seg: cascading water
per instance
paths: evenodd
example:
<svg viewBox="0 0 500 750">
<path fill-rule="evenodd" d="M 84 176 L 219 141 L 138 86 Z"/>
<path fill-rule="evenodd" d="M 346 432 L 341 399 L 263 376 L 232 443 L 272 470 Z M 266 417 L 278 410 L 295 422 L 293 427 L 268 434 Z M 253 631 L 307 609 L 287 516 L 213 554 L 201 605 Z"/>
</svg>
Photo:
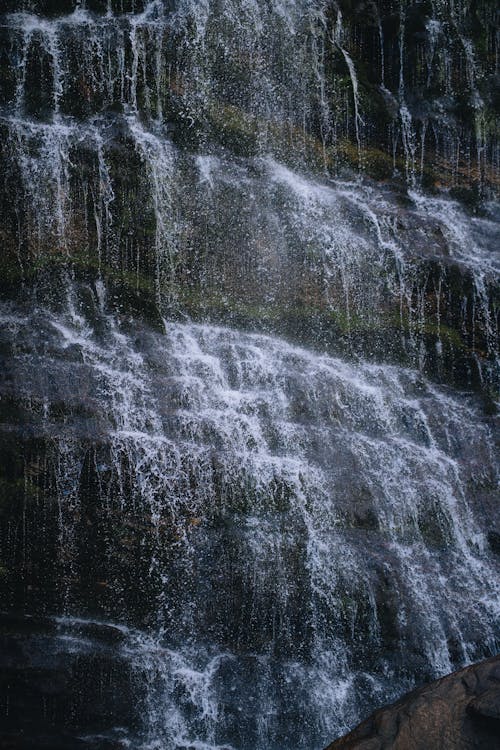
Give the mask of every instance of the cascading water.
<svg viewBox="0 0 500 750">
<path fill-rule="evenodd" d="M 407 673 L 420 668 L 430 675 L 449 671 L 456 660 L 471 660 L 495 645 L 498 596 L 495 574 L 466 489 L 480 466 L 484 482 L 494 481 L 494 445 L 487 425 L 478 428 L 475 401 L 428 384 L 415 372 L 379 365 L 352 365 L 265 337 L 211 326 L 166 322 L 164 335 L 122 325 L 98 310 L 92 327 L 71 301 L 62 315 L 38 310 L 36 319 L 11 312 L 3 320 L 24 352 L 15 358 L 11 375 L 34 403 L 43 400 L 46 377 L 56 392 L 65 386 L 69 368 L 79 385 L 71 400 L 65 392 L 51 397 L 65 402 L 73 415 L 57 426 L 49 410 L 41 410 L 37 431 L 49 437 L 59 504 L 61 530 L 59 572 L 67 608 L 93 609 L 80 589 L 89 575 L 81 546 L 91 543 L 82 529 L 95 512 L 96 552 L 102 544 L 100 575 L 107 584 L 101 607 L 130 618 L 128 596 L 157 635 L 134 636 L 133 668 L 145 671 L 154 686 L 146 697 L 146 741 L 167 747 L 216 746 L 251 747 L 312 746 L 348 726 L 362 706 L 398 693 L 410 684 Z M 138 544 L 149 548 L 140 579 L 128 589 L 110 557 Z M 97 428 L 100 445 L 88 447 L 90 412 L 106 421 Z M 130 514 L 143 518 L 137 539 L 126 539 Z"/>
<path fill-rule="evenodd" d="M 227 1 L 149 0 L 10 0 L 0 23 L 2 170 L 1 395 L 0 560 L 2 667 L 0 707 L 9 743 L 22 731 L 35 748 L 252 750 L 319 749 L 373 710 L 415 685 L 498 650 L 500 607 L 496 434 L 498 387 L 498 148 L 493 121 L 497 38 L 489 4 L 396 2 L 392 8 L 319 0 Z"/>
</svg>

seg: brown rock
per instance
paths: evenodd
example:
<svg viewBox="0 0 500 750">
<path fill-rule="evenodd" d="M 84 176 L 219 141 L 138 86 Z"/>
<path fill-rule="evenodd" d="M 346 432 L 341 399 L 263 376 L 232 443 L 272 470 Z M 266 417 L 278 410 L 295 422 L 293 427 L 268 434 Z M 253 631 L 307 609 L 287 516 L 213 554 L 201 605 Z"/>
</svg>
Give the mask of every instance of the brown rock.
<svg viewBox="0 0 500 750">
<path fill-rule="evenodd" d="M 467 708 L 469 713 L 473 716 L 493 720 L 498 722 L 498 728 L 500 733 L 500 684 L 475 698 L 469 703 Z"/>
<path fill-rule="evenodd" d="M 472 665 L 406 695 L 395 703 L 377 711 L 347 735 L 333 742 L 326 750 L 500 750 L 500 655 L 477 664 Z"/>
</svg>

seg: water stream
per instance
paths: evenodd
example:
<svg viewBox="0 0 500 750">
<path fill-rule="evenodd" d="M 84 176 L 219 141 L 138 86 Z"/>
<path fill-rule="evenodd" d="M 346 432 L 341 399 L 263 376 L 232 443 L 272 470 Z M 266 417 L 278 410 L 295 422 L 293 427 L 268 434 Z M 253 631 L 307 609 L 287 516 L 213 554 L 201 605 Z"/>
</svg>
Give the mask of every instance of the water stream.
<svg viewBox="0 0 500 750">
<path fill-rule="evenodd" d="M 1 237 L 4 275 L 0 285 L 0 585 L 1 597 L 0 708 L 10 742 L 22 726 L 34 747 L 157 750 L 319 750 L 377 708 L 422 683 L 498 651 L 500 612 L 498 493 L 499 274 L 498 144 L 493 123 L 497 37 L 488 4 L 433 2 L 425 9 L 403 0 L 391 15 L 382 2 L 369 7 L 318 0 L 81 0 L 12 0 L 0 20 Z"/>
</svg>

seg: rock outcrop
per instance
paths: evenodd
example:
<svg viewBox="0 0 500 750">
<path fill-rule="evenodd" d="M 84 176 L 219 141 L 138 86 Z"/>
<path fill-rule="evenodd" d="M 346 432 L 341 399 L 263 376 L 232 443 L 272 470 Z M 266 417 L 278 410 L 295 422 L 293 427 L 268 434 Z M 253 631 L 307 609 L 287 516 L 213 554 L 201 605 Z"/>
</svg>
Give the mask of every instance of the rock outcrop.
<svg viewBox="0 0 500 750">
<path fill-rule="evenodd" d="M 346 736 L 335 741 L 325 750 L 446 750 L 493 750 L 500 746 L 500 655 L 465 668 L 406 695 L 395 703 L 377 711 Z"/>
</svg>

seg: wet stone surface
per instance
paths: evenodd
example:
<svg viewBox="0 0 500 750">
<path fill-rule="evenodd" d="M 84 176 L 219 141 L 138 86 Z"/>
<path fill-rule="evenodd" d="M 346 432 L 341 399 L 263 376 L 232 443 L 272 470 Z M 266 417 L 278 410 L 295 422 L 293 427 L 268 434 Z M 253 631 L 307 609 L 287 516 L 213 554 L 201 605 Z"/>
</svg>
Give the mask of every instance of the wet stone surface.
<svg viewBox="0 0 500 750">
<path fill-rule="evenodd" d="M 405 696 L 395 704 L 379 710 L 348 735 L 332 743 L 326 750 L 425 750 L 429 748 L 452 747 L 458 750 L 492 750 L 497 745 L 500 731 L 500 657 L 494 657 L 484 662 L 473 665 Z"/>
</svg>

